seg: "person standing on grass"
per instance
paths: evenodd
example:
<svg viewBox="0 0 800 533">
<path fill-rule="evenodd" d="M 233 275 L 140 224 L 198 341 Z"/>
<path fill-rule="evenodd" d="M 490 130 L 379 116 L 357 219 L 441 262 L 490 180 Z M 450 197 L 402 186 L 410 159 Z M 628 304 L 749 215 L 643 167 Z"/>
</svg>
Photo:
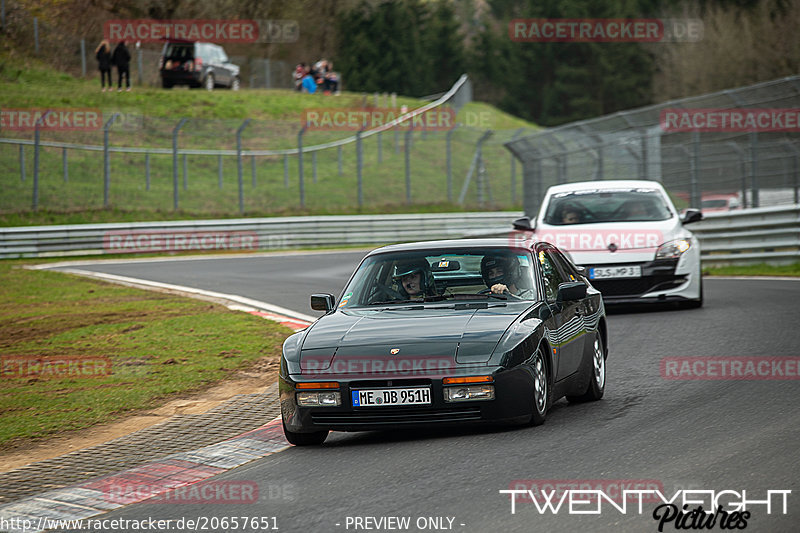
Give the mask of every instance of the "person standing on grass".
<svg viewBox="0 0 800 533">
<path fill-rule="evenodd" d="M 130 92 L 129 67 L 131 56 L 127 48 L 124 39 L 116 47 L 112 56 L 112 63 L 117 66 L 118 76 L 118 91 L 122 91 L 122 78 L 125 77 L 126 83 L 126 90 Z"/>
<path fill-rule="evenodd" d="M 96 50 L 96 57 L 101 75 L 101 82 L 102 92 L 106 92 L 106 75 L 108 80 L 108 89 L 112 91 L 111 60 L 111 49 L 108 40 L 102 40 Z"/>
</svg>

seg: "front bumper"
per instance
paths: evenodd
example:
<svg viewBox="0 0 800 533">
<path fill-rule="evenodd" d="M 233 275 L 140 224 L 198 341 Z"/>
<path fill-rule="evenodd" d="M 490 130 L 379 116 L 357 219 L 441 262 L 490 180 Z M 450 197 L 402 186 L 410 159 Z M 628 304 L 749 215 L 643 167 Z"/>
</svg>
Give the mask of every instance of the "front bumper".
<svg viewBox="0 0 800 533">
<path fill-rule="evenodd" d="M 606 304 L 682 301 L 695 297 L 687 291 L 693 283 L 695 274 L 691 273 L 676 273 L 679 259 L 669 259 L 645 262 L 592 265 L 584 265 L 588 272 L 592 267 L 641 266 L 642 276 L 637 278 L 595 279 L 590 281 L 595 288 L 600 291 Z"/>
<path fill-rule="evenodd" d="M 490 422 L 507 423 L 526 422 L 532 415 L 533 381 L 530 371 L 521 367 L 509 370 L 499 368 L 493 369 L 484 367 L 475 375 L 491 373 L 494 377 L 495 400 L 474 400 L 450 403 L 444 402 L 442 376 L 431 378 L 391 379 L 378 376 L 374 379 L 360 379 L 356 381 L 339 381 L 342 405 L 335 407 L 301 407 L 296 404 L 295 376 L 280 376 L 279 383 L 282 416 L 288 430 L 300 433 L 324 430 L 349 431 L 382 430 L 397 428 L 419 428 L 446 425 L 458 425 Z M 418 386 L 430 386 L 432 403 L 428 405 L 380 407 L 352 407 L 351 390 L 369 387 L 402 388 Z M 325 380 L 336 381 L 335 375 Z"/>
</svg>

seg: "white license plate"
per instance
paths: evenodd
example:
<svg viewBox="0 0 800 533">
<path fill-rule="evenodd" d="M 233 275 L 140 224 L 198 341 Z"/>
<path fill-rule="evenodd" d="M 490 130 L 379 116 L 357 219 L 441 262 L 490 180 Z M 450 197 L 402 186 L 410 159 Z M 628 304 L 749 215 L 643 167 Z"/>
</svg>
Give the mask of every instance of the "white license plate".
<svg viewBox="0 0 800 533">
<path fill-rule="evenodd" d="M 381 389 L 351 390 L 353 407 L 379 406 L 416 405 L 427 405 L 431 404 L 431 389 L 428 387 L 420 387 L 416 388 L 401 388 Z"/>
<path fill-rule="evenodd" d="M 589 269 L 589 279 L 595 279 L 622 278 L 637 278 L 641 277 L 641 266 L 619 266 L 617 267 L 598 267 Z"/>
</svg>

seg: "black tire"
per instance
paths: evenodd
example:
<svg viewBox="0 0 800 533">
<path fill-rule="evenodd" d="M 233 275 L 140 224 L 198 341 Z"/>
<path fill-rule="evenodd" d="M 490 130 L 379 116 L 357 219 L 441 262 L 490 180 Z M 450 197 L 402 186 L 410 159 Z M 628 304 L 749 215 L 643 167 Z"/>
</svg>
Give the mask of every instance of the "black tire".
<svg viewBox="0 0 800 533">
<path fill-rule="evenodd" d="M 533 373 L 534 383 L 532 410 L 532 415 L 529 424 L 533 426 L 538 426 L 545 422 L 547 414 L 551 401 L 551 389 L 548 376 L 547 367 L 544 354 L 541 349 L 538 349 L 532 358 L 531 365 Z"/>
<path fill-rule="evenodd" d="M 606 379 L 606 349 L 602 337 L 598 331 L 595 337 L 592 349 L 591 367 L 588 372 L 590 376 L 586 391 L 580 395 L 567 395 L 566 397 L 569 403 L 580 403 L 600 400 L 604 394 Z"/>
<path fill-rule="evenodd" d="M 328 430 L 309 433 L 300 433 L 289 431 L 286 427 L 284 422 L 283 424 L 283 430 L 287 441 L 291 444 L 297 446 L 309 446 L 320 445 L 324 442 L 328 435 L 329 431 Z"/>
<path fill-rule="evenodd" d="M 213 91 L 213 90 L 215 86 L 215 80 L 213 74 L 209 73 L 204 80 L 203 85 L 204 88 L 209 91 Z"/>
</svg>

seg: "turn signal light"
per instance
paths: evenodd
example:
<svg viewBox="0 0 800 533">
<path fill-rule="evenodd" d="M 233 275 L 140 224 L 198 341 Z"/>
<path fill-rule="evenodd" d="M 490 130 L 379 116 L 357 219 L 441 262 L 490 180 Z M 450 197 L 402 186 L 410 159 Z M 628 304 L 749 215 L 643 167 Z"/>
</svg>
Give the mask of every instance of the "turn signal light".
<svg viewBox="0 0 800 533">
<path fill-rule="evenodd" d="M 296 383 L 295 388 L 298 389 L 339 389 L 339 382 L 304 382 L 302 383 Z"/>
<path fill-rule="evenodd" d="M 446 385 L 468 384 L 473 383 L 489 383 L 493 382 L 493 376 L 468 376 L 466 377 L 448 377 L 443 379 L 443 384 Z"/>
</svg>

